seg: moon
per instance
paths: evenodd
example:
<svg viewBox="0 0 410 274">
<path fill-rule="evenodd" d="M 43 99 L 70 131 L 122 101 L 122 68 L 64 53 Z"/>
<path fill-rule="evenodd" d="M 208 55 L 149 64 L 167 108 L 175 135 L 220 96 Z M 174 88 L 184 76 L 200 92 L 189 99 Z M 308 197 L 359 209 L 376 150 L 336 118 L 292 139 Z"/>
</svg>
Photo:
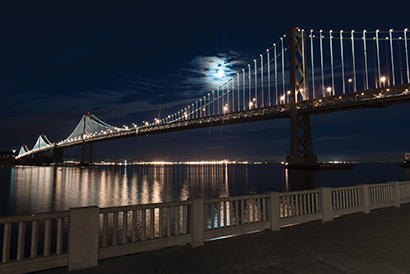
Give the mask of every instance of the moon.
<svg viewBox="0 0 410 274">
<path fill-rule="evenodd" d="M 224 70 L 223 69 L 219 69 L 217 73 L 218 76 L 220 77 L 224 75 Z"/>
</svg>

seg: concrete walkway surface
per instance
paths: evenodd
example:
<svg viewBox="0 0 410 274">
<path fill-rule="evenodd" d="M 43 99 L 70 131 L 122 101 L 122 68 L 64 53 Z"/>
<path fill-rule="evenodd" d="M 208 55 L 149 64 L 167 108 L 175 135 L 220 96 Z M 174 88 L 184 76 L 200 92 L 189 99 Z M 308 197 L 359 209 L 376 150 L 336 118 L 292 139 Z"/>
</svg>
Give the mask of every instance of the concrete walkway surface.
<svg viewBox="0 0 410 274">
<path fill-rule="evenodd" d="M 179 246 L 99 261 L 99 266 L 72 272 L 89 274 L 96 273 L 141 273 L 145 274 L 158 273 L 210 273 L 214 274 L 221 273 L 371 273 L 410 273 L 410 203 L 397 208 L 392 207 L 372 211 L 368 214 L 361 213 L 342 216 L 324 224 L 320 221 L 316 221 L 282 228 L 278 232 L 265 231 L 207 242 L 202 246 L 194 248 L 190 246 Z M 68 273 L 67 267 L 38 272 L 46 274 Z"/>
</svg>

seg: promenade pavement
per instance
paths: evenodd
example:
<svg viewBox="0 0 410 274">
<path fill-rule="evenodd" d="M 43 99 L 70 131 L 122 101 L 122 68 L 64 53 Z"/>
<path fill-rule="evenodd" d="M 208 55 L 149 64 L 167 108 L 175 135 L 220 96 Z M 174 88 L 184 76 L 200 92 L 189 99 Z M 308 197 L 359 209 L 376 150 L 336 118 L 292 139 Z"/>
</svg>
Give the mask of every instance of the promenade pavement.
<svg viewBox="0 0 410 274">
<path fill-rule="evenodd" d="M 410 203 L 397 208 L 392 207 L 372 211 L 368 214 L 361 213 L 342 216 L 326 223 L 316 221 L 282 228 L 277 232 L 265 231 L 207 242 L 202 246 L 194 248 L 190 246 L 179 246 L 99 261 L 99 266 L 72 272 L 77 274 L 110 273 L 142 273 L 146 274 L 159 273 L 259 273 L 410 273 Z M 68 268 L 64 267 L 40 272 L 46 274 L 68 273 Z"/>
</svg>

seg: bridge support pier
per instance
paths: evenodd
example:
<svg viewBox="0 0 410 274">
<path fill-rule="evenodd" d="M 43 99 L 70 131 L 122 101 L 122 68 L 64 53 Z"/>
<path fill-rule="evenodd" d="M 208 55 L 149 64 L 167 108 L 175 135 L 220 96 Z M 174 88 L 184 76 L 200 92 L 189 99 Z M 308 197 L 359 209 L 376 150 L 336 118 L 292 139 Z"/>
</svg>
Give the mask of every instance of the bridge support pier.
<svg viewBox="0 0 410 274">
<path fill-rule="evenodd" d="M 42 152 L 37 153 L 34 157 L 34 163 L 37 165 L 41 165 L 46 164 L 46 160 L 45 153 L 44 151 Z"/>
<path fill-rule="evenodd" d="M 62 165 L 64 162 L 64 150 L 65 149 L 61 148 L 54 147 L 53 152 L 53 163 L 56 165 Z"/>
<path fill-rule="evenodd" d="M 307 68 L 306 40 L 304 32 L 291 27 L 289 32 L 290 34 L 290 112 L 290 154 L 287 158 L 288 168 L 312 168 L 317 166 L 317 158 L 313 153 L 313 146 L 311 128 L 311 122 L 310 115 L 305 115 L 299 116 L 296 105 L 299 96 L 303 100 L 309 99 L 308 73 Z"/>
<path fill-rule="evenodd" d="M 92 142 L 88 142 L 88 143 L 83 142 L 82 147 L 82 153 L 80 165 L 92 165 L 93 163 L 93 149 Z"/>
<path fill-rule="evenodd" d="M 311 128 L 311 124 L 310 115 L 304 115 L 300 117 L 297 114 L 295 108 L 293 115 L 291 110 L 291 136 L 290 147 L 291 145 L 290 154 L 286 160 L 289 168 L 312 168 L 317 166 L 317 156 L 314 155 L 313 150 L 313 146 Z M 302 133 L 302 136 L 299 134 Z"/>
</svg>

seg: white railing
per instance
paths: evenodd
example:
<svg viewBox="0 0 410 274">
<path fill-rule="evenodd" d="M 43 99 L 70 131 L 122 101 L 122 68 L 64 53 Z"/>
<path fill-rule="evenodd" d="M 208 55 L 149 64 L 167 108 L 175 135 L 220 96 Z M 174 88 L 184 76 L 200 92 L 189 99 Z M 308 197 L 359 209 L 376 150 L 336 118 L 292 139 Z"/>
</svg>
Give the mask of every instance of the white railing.
<svg viewBox="0 0 410 274">
<path fill-rule="evenodd" d="M 394 189 L 395 185 L 390 183 L 386 183 L 388 184 L 369 185 L 368 190 L 369 188 L 369 195 L 370 209 L 374 209 L 379 208 L 386 207 L 394 205 L 395 201 L 395 193 Z"/>
<path fill-rule="evenodd" d="M 168 246 L 170 241 L 177 245 L 183 245 L 191 242 L 191 235 L 187 233 L 188 229 L 188 219 L 187 214 L 188 206 L 192 204 L 192 201 L 185 201 L 181 202 L 176 202 L 157 204 L 150 204 L 130 206 L 105 208 L 100 209 L 100 235 L 99 244 L 100 248 L 99 255 L 99 259 L 102 259 L 116 256 L 130 254 L 147 250 L 156 249 Z"/>
<path fill-rule="evenodd" d="M 409 203 L 410 201 L 410 182 L 406 181 L 408 182 L 400 182 L 400 202 L 403 203 Z"/>
<path fill-rule="evenodd" d="M 14 265 L 20 265 L 19 272 L 27 272 L 39 270 L 46 268 L 52 268 L 64 266 L 68 265 L 67 242 L 67 233 L 64 233 L 64 227 L 68 226 L 70 211 L 63 212 L 27 215 L 4 217 L 0 217 L 0 229 L 3 233 L 2 242 L 2 258 L 0 266 L 0 273 L 7 272 L 15 272 Z"/>
<path fill-rule="evenodd" d="M 190 244 L 194 247 L 204 244 L 204 240 L 267 229 L 278 230 L 283 226 L 316 220 L 329 221 L 336 216 L 358 212 L 368 213 L 372 209 L 388 206 L 400 207 L 401 204 L 410 202 L 410 181 L 371 185 L 360 185 L 352 187 L 326 188 L 282 193 L 270 192 L 263 194 L 210 199 L 199 198 L 187 201 L 105 208 L 92 207 L 74 208 L 64 212 L 5 217 L 0 217 L 0 238 L 2 247 L 0 269 L 0 273 L 10 273 L 34 271 L 64 266 L 68 266 L 69 271 L 98 265 L 98 260 L 113 257 L 172 246 Z"/>
<path fill-rule="evenodd" d="M 317 189 L 315 190 L 299 191 L 280 193 L 280 206 L 279 210 L 280 220 L 280 224 L 281 226 L 295 223 L 311 221 L 312 220 L 321 219 L 320 200 L 321 190 Z"/>
<path fill-rule="evenodd" d="M 354 213 L 358 212 L 363 211 L 363 201 L 362 203 L 363 195 L 363 187 L 359 186 L 354 186 L 350 187 L 346 187 L 332 188 L 332 206 L 334 215 L 341 215 Z"/>
<path fill-rule="evenodd" d="M 211 199 L 204 200 L 204 233 L 205 239 L 210 239 L 218 237 L 243 233 L 250 231 L 261 230 L 269 228 L 270 224 L 267 220 L 267 200 L 270 196 L 267 194 L 262 194 L 260 195 L 251 195 L 235 197 L 231 197 Z"/>
</svg>

